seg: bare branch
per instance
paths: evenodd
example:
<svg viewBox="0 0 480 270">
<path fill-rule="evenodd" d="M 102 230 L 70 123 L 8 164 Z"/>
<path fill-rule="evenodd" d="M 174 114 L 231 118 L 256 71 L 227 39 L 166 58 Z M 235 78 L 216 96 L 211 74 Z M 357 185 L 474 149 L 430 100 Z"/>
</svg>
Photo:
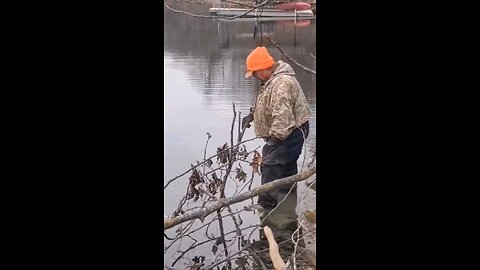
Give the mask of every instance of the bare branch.
<svg viewBox="0 0 480 270">
<path fill-rule="evenodd" d="M 224 231 L 223 222 L 220 209 L 216 211 L 218 212 L 217 213 L 219 226 L 219 227 L 221 235 L 222 242 L 224 247 L 225 256 L 229 257 L 228 256 L 228 252 L 226 244 L 226 240 Z"/>
<path fill-rule="evenodd" d="M 235 106 L 234 102 L 232 102 L 233 108 L 233 113 L 234 115 L 232 120 L 231 129 L 231 145 L 230 149 L 229 166 L 228 166 L 226 174 L 224 178 L 222 190 L 221 195 L 222 193 L 222 197 L 225 197 L 224 190 L 226 187 L 226 183 L 230 172 L 233 165 L 233 158 L 234 148 L 233 142 L 234 132 L 234 128 L 236 117 L 236 113 Z"/>
<path fill-rule="evenodd" d="M 211 137 L 210 133 L 208 131 L 207 133 L 207 139 L 204 150 L 204 162 L 206 159 L 207 149 L 208 143 Z M 203 174 L 205 174 L 205 166 L 204 169 Z"/>
<path fill-rule="evenodd" d="M 191 167 L 190 169 L 178 176 L 168 181 L 166 185 L 165 184 L 164 189 L 166 189 L 170 183 L 183 176 L 197 167 L 205 163 L 209 160 L 225 152 L 230 150 L 231 147 L 228 147 L 214 155 L 196 165 Z M 257 137 L 253 137 L 255 138 L 250 139 L 240 142 L 233 146 L 234 147 L 247 142 L 252 141 L 256 139 L 260 139 Z"/>
<path fill-rule="evenodd" d="M 266 266 L 258 255 L 254 254 L 253 256 L 258 260 L 263 270 L 267 270 L 267 267 Z"/>
<path fill-rule="evenodd" d="M 204 217 L 226 206 L 240 202 L 267 192 L 269 192 L 280 187 L 289 185 L 306 179 L 312 175 L 316 173 L 316 165 L 307 170 L 292 176 L 276 180 L 262 185 L 258 187 L 244 193 L 228 198 L 223 198 L 209 205 L 204 208 L 199 210 L 192 213 L 188 213 L 172 218 L 168 219 L 164 219 L 164 230 L 171 228 L 179 224 L 193 219 L 198 218 Z"/>
<path fill-rule="evenodd" d="M 294 59 L 285 53 L 278 44 L 278 43 L 272 40 L 271 39 L 269 36 L 266 36 L 267 39 L 274 44 L 277 48 L 287 59 L 301 68 L 306 71 L 315 75 L 316 75 L 316 71 L 313 70 L 308 68 L 303 65 L 299 63 Z"/>
<path fill-rule="evenodd" d="M 225 177 L 224 178 L 223 185 L 221 193 L 222 197 L 225 197 L 224 190 L 226 187 L 226 183 L 232 167 L 234 162 L 234 147 L 233 143 L 234 139 L 234 128 L 236 117 L 237 113 L 236 115 L 235 103 L 233 102 L 232 101 L 233 109 L 233 114 L 234 114 L 231 126 L 231 141 L 229 166 L 228 166 Z M 237 140 L 241 140 L 240 136 Z M 241 134 L 242 136 L 244 135 L 242 134 Z"/>
<path fill-rule="evenodd" d="M 241 117 L 241 112 L 239 112 L 238 123 L 238 131 L 237 140 L 240 141 L 241 139 L 241 125 L 242 127 L 241 122 L 242 118 Z"/>
<path fill-rule="evenodd" d="M 164 6 L 168 9 L 174 12 L 175 13 L 179 13 L 187 15 L 194 17 L 201 18 L 217 18 L 217 16 L 200 15 L 198 15 L 194 14 L 179 10 L 176 10 L 170 7 L 166 4 L 164 2 Z"/>
</svg>

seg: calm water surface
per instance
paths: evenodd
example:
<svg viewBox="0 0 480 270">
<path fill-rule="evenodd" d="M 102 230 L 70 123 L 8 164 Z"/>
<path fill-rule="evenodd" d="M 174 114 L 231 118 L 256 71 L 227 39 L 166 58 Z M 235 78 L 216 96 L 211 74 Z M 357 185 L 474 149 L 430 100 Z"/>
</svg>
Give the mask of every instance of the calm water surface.
<svg viewBox="0 0 480 270">
<path fill-rule="evenodd" d="M 164 59 L 165 145 L 164 162 L 165 168 L 164 181 L 171 179 L 187 170 L 190 166 L 203 158 L 207 132 L 212 135 L 207 150 L 207 156 L 215 155 L 216 148 L 230 141 L 230 131 L 233 114 L 232 101 L 244 116 L 253 103 L 259 83 L 252 79 L 244 79 L 245 59 L 249 52 L 257 46 L 266 46 L 275 59 L 282 59 L 280 52 L 264 38 L 261 33 L 267 34 L 281 45 L 282 49 L 305 66 L 315 69 L 315 61 L 310 53 L 316 55 L 315 21 L 296 25 L 291 21 L 276 21 L 257 23 L 257 32 L 254 38 L 255 22 L 217 22 L 212 19 L 202 19 L 174 13 L 164 7 Z M 311 145 L 315 136 L 316 118 L 316 100 L 315 77 L 292 64 L 314 114 L 310 120 L 311 130 L 307 146 Z M 189 174 L 170 185 L 165 192 L 165 206 L 163 210 L 166 215 L 171 215 L 185 192 Z M 209 7 L 197 5 L 177 5 L 172 7 L 198 14 L 205 14 Z M 258 216 L 253 214 L 244 218 L 244 224 L 258 224 Z M 246 145 L 250 149 L 261 146 L 263 142 L 258 140 Z M 254 138 L 253 127 L 245 132 L 244 139 Z M 261 178 L 255 177 L 254 186 L 259 184 Z M 166 262 L 172 261 L 172 257 L 165 256 Z"/>
</svg>

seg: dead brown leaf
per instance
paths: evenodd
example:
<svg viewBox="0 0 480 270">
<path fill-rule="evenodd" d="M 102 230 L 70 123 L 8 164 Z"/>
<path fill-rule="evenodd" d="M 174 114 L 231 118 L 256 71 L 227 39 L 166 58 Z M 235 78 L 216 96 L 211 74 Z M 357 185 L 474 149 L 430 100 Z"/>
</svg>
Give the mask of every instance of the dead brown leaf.
<svg viewBox="0 0 480 270">
<path fill-rule="evenodd" d="M 217 152 L 218 156 L 217 157 L 217 161 L 218 161 L 222 164 L 226 164 L 228 162 L 229 158 L 229 151 L 225 149 L 229 148 L 228 147 L 228 144 L 226 143 L 221 147 L 217 148 Z"/>
<path fill-rule="evenodd" d="M 199 172 L 195 169 L 194 168 L 192 174 L 189 178 L 189 192 L 187 198 L 188 199 L 194 198 L 195 201 L 199 199 L 200 193 L 195 187 L 196 186 L 201 183 L 203 183 Z"/>
<path fill-rule="evenodd" d="M 247 174 L 241 169 L 243 168 L 237 168 L 236 171 L 237 174 L 236 174 L 235 178 L 238 179 L 239 182 L 245 182 L 246 180 Z"/>
<path fill-rule="evenodd" d="M 260 166 L 262 162 L 262 158 L 261 154 L 257 151 L 255 149 L 254 154 L 254 156 L 251 164 L 249 165 L 253 167 L 253 173 L 258 173 L 256 174 L 261 175 L 259 169 Z"/>
</svg>

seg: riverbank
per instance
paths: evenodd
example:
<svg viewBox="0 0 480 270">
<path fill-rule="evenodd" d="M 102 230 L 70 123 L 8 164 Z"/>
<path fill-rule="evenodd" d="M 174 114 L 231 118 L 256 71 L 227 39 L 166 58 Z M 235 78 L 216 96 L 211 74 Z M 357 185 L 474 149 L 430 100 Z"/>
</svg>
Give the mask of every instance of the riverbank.
<svg viewBox="0 0 480 270">
<path fill-rule="evenodd" d="M 316 217 L 316 191 L 311 188 L 308 188 L 307 183 L 309 184 L 313 183 L 316 179 L 316 173 L 306 180 L 298 183 L 297 194 L 298 201 L 297 202 L 297 211 L 299 220 L 304 227 L 305 231 L 311 232 L 315 232 L 315 233 L 311 234 L 307 234 L 304 239 L 304 244 L 306 248 L 309 252 L 304 254 L 304 259 L 310 262 L 313 260 L 316 263 L 316 224 L 317 220 L 313 221 L 308 219 L 305 213 L 310 212 L 314 212 Z"/>
</svg>

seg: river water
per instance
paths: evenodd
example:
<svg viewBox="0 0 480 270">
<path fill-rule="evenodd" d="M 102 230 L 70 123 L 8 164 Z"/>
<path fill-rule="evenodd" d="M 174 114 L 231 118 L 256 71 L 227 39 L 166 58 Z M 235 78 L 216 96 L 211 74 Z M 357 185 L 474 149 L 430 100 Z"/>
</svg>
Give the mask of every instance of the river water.
<svg viewBox="0 0 480 270">
<path fill-rule="evenodd" d="M 230 132 L 233 115 L 232 101 L 237 110 L 246 115 L 253 103 L 259 84 L 255 79 L 245 79 L 245 59 L 249 52 L 257 46 L 266 46 L 274 59 L 281 59 L 288 63 L 279 52 L 263 35 L 268 35 L 280 44 L 283 50 L 296 60 L 309 68 L 316 69 L 315 60 L 310 54 L 316 55 L 316 21 L 301 21 L 296 24 L 292 21 L 257 22 L 256 27 L 254 21 L 237 21 L 219 22 L 212 19 L 196 18 L 181 14 L 176 14 L 164 7 L 164 92 L 165 118 L 164 183 L 188 170 L 191 165 L 203 159 L 208 133 L 212 136 L 208 143 L 206 157 L 216 154 L 216 148 L 230 141 Z M 313 145 L 316 134 L 316 77 L 291 64 L 302 87 L 313 112 L 310 122 L 310 133 L 306 149 Z M 174 212 L 185 192 L 190 173 L 171 183 L 165 191 L 164 214 L 169 216 Z M 208 6 L 174 3 L 171 7 L 197 14 L 208 14 Z M 186 240 L 185 245 L 181 244 L 173 250 L 165 254 L 166 264 L 171 264 L 178 255 L 175 251 L 188 249 L 188 244 Z M 253 213 L 242 217 L 244 225 L 259 223 L 258 216 Z M 179 261 L 177 265 L 188 266 L 194 255 L 202 255 L 197 250 L 190 254 L 186 254 L 184 262 Z M 246 144 L 250 150 L 263 145 L 262 140 L 256 140 Z M 253 128 L 249 128 L 243 138 L 248 139 L 254 137 Z M 259 186 L 260 177 L 256 176 L 252 187 Z M 302 165 L 303 153 L 298 163 Z M 168 229 L 166 234 L 175 234 Z M 227 228 L 233 224 L 225 224 Z M 212 250 L 210 245 L 206 250 Z"/>
</svg>

